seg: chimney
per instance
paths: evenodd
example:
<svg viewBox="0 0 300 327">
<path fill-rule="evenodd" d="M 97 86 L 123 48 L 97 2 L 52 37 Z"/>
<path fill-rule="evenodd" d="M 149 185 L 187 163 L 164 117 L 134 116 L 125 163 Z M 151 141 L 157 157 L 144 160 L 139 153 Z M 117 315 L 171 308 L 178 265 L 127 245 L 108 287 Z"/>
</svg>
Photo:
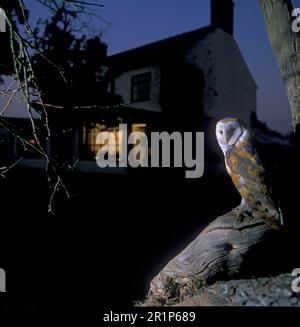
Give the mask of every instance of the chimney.
<svg viewBox="0 0 300 327">
<path fill-rule="evenodd" d="M 231 0 L 211 0 L 211 25 L 216 28 L 220 28 L 232 35 L 233 35 L 234 16 L 234 2 Z"/>
</svg>

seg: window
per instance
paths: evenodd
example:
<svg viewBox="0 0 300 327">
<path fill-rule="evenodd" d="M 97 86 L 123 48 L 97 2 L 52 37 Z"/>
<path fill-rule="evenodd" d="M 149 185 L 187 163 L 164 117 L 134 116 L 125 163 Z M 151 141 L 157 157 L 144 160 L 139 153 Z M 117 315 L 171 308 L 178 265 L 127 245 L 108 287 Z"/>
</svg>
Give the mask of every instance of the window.
<svg viewBox="0 0 300 327">
<path fill-rule="evenodd" d="M 131 86 L 131 101 L 134 102 L 146 101 L 150 100 L 151 82 L 151 73 L 149 72 L 150 73 L 145 73 L 133 76 L 132 75 Z"/>
<path fill-rule="evenodd" d="M 96 158 L 97 153 L 102 146 L 96 143 L 96 140 L 99 133 L 105 131 L 113 133 L 116 141 L 116 146 L 112 149 L 116 151 L 116 153 L 118 159 L 120 150 L 122 138 L 121 130 L 119 133 L 119 126 L 109 126 L 104 124 L 94 123 L 90 123 L 83 126 L 83 132 L 82 136 L 83 140 L 83 155 L 84 159 L 92 160 Z"/>
<path fill-rule="evenodd" d="M 133 151 L 134 155 L 139 161 L 140 162 L 148 162 L 148 153 L 150 153 L 150 150 L 149 145 L 148 143 L 148 147 L 145 147 L 140 145 L 141 148 L 137 149 L 135 146 L 140 143 L 138 143 L 138 139 L 136 139 L 134 133 L 133 136 L 133 144 L 134 148 L 130 151 Z M 143 123 L 133 123 L 132 126 L 131 130 L 133 133 L 136 132 L 142 132 L 146 134 L 147 136 L 147 125 Z"/>
</svg>

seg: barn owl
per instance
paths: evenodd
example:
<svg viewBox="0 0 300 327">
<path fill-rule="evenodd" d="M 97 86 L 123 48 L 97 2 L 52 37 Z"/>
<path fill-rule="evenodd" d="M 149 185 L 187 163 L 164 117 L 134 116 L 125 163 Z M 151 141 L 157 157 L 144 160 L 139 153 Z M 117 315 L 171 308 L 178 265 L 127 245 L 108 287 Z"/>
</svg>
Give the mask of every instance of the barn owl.
<svg viewBox="0 0 300 327">
<path fill-rule="evenodd" d="M 266 172 L 262 165 L 260 158 L 251 141 L 250 134 L 248 130 L 238 118 L 224 118 L 217 123 L 216 128 L 216 135 L 218 143 L 224 155 L 226 168 L 235 186 L 242 197 L 242 201 L 239 208 L 240 212 L 239 218 L 243 216 L 243 212 L 250 211 L 253 217 L 261 219 L 277 231 L 282 223 L 282 217 L 280 209 L 275 203 L 272 197 L 271 189 L 266 177 Z"/>
</svg>

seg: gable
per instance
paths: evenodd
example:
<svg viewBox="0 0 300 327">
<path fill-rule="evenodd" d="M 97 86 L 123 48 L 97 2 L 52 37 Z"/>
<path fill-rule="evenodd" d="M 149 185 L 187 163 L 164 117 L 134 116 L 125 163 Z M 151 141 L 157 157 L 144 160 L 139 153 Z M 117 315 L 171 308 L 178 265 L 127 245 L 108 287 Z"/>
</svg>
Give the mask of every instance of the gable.
<svg viewBox="0 0 300 327">
<path fill-rule="evenodd" d="M 113 55 L 108 58 L 108 64 L 113 71 L 117 75 L 121 73 L 136 69 L 158 65 L 166 58 L 175 54 L 183 53 L 187 49 L 191 47 L 196 43 L 203 39 L 207 35 L 213 32 L 215 29 L 210 26 L 185 33 L 137 48 Z"/>
</svg>

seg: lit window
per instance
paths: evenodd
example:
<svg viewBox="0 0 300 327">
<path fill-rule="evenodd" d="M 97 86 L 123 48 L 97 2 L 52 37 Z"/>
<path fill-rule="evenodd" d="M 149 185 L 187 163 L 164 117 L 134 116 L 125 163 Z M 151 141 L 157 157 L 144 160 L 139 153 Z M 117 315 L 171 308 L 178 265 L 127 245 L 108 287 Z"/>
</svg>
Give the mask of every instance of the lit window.
<svg viewBox="0 0 300 327">
<path fill-rule="evenodd" d="M 144 148 L 146 147 L 140 145 L 140 148 L 138 148 L 134 147 L 132 150 L 134 154 L 134 155 L 139 161 L 140 162 L 145 162 L 147 157 L 150 152 L 149 144 L 148 143 L 148 148 Z M 136 123 L 132 124 L 132 133 L 139 132 L 143 133 L 147 135 L 147 125 L 143 123 Z M 136 138 L 135 136 L 137 135 L 133 134 L 133 142 L 134 146 L 138 144 L 139 142 L 139 136 Z"/>
<path fill-rule="evenodd" d="M 132 124 L 132 132 L 142 132 L 146 133 L 147 131 L 147 125 L 143 123 L 136 123 Z"/>
<path fill-rule="evenodd" d="M 122 138 L 122 131 L 119 132 L 119 126 L 110 126 L 103 124 L 97 123 L 91 124 L 87 124 L 83 126 L 83 135 L 82 133 L 83 141 L 84 151 L 86 155 L 87 159 L 95 159 L 98 151 L 105 145 L 96 144 L 96 140 L 99 133 L 104 131 L 113 133 L 115 137 L 116 144 L 110 151 L 111 154 L 114 149 L 118 159 L 120 150 Z"/>
<path fill-rule="evenodd" d="M 151 84 L 151 74 L 150 72 L 148 73 L 141 74 L 133 76 L 132 75 L 131 86 L 131 101 L 134 102 L 146 101 L 150 100 Z"/>
</svg>

